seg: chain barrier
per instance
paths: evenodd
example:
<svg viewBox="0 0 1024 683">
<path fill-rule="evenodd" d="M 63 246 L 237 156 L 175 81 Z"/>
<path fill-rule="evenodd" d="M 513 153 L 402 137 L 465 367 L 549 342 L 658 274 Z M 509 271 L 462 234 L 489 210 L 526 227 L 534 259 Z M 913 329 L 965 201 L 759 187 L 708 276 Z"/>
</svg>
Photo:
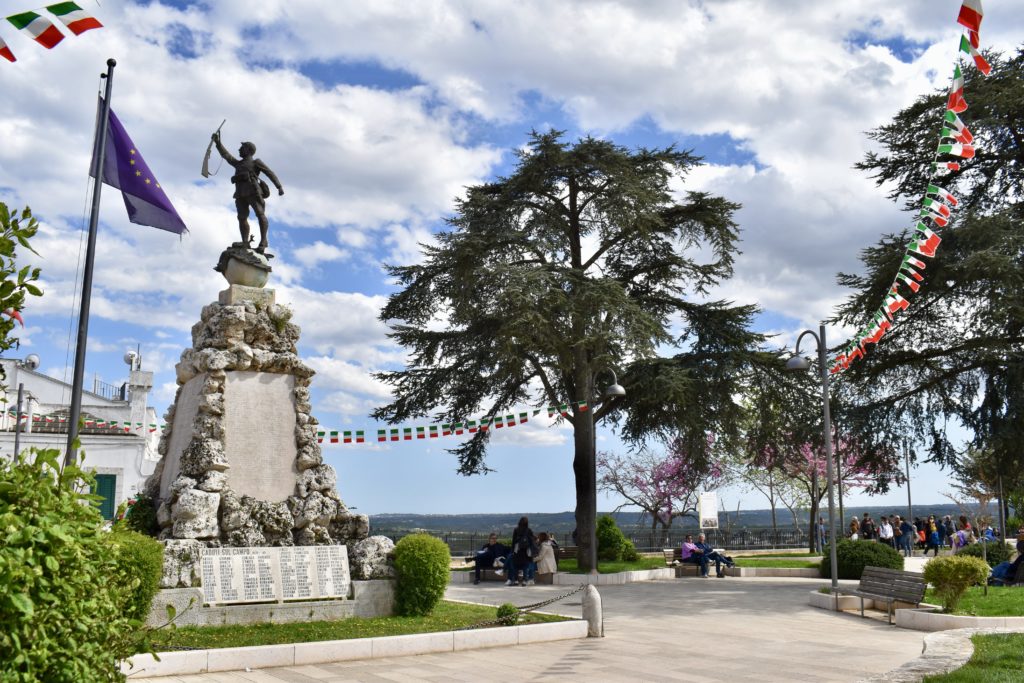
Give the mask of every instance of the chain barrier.
<svg viewBox="0 0 1024 683">
<path fill-rule="evenodd" d="M 566 593 L 544 601 L 523 606 L 517 607 L 518 612 L 517 616 L 528 613 L 567 598 L 584 590 L 588 584 L 580 584 L 578 587 Z M 496 625 L 509 625 L 506 619 L 496 619 L 482 622 L 481 622 L 457 629 L 455 631 L 476 629 Z"/>
</svg>

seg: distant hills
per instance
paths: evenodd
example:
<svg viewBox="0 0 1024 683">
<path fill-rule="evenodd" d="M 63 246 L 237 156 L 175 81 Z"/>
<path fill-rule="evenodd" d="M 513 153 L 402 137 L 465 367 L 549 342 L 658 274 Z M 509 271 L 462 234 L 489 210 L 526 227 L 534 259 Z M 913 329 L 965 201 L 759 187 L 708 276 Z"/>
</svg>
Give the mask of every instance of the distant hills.
<svg viewBox="0 0 1024 683">
<path fill-rule="evenodd" d="M 535 531 L 547 531 L 568 535 L 575 527 L 574 512 L 567 511 L 552 513 L 514 513 L 449 515 L 389 513 L 370 516 L 371 534 L 394 530 L 421 530 L 435 532 L 487 533 L 493 530 L 507 535 L 524 514 L 529 518 L 531 528 Z M 771 511 L 767 509 L 719 513 L 719 523 L 724 529 L 731 521 L 734 529 L 771 528 Z M 906 506 L 872 506 L 854 505 L 844 507 L 843 513 L 847 523 L 854 514 L 860 517 L 867 511 L 876 521 L 880 515 L 907 514 Z M 914 515 L 960 515 L 960 509 L 954 504 L 914 505 Z M 650 522 L 640 523 L 640 513 L 629 511 L 612 513 L 621 528 L 649 528 Z M 792 516 L 786 508 L 775 511 L 779 529 L 793 528 Z M 697 527 L 697 521 L 692 518 L 676 519 L 672 528 Z M 801 511 L 799 520 L 802 527 L 806 527 L 809 512 Z M 827 504 L 823 509 L 823 516 L 827 516 Z"/>
</svg>

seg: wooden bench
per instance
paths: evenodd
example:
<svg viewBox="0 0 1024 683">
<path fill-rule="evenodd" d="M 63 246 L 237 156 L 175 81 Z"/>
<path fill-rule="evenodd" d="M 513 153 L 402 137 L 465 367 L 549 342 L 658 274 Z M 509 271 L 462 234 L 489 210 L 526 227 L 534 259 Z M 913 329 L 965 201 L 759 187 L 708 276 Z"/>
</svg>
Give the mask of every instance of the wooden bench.
<svg viewBox="0 0 1024 683">
<path fill-rule="evenodd" d="M 568 546 L 566 547 L 559 547 L 555 552 L 556 562 L 564 560 L 573 560 L 577 559 L 578 550 L 578 546 Z"/>
<path fill-rule="evenodd" d="M 666 566 L 670 567 L 674 567 L 676 579 L 686 576 L 697 576 L 699 573 L 699 565 L 692 563 L 683 563 L 682 560 L 681 548 L 668 548 L 663 550 Z"/>
<path fill-rule="evenodd" d="M 886 602 L 889 625 L 893 623 L 893 603 L 900 602 L 918 606 L 923 599 L 928 584 L 921 574 L 886 568 L 868 566 L 864 568 L 857 590 L 840 592 L 861 598 L 860 606 L 861 616 L 864 617 L 864 598 Z"/>
</svg>

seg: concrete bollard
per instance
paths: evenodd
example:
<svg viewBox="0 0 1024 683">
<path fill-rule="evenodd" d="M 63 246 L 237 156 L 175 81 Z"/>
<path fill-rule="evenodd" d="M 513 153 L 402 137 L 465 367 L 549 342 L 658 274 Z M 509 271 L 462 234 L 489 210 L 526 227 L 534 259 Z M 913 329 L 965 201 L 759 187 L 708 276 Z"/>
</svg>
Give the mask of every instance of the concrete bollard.
<svg viewBox="0 0 1024 683">
<path fill-rule="evenodd" d="M 588 637 L 604 637 L 602 603 L 600 595 L 594 585 L 588 585 L 584 591 L 582 602 L 582 607 L 583 619 L 588 622 Z"/>
</svg>

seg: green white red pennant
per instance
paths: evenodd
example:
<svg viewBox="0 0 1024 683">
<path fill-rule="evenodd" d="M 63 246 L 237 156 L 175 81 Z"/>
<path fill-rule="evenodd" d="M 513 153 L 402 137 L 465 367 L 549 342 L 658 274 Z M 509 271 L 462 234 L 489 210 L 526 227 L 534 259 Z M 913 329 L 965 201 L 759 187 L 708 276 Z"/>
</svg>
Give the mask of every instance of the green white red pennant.
<svg viewBox="0 0 1024 683">
<path fill-rule="evenodd" d="M 945 155 L 970 160 L 977 152 L 973 134 L 958 115 L 969 108 L 964 97 L 964 78 L 959 61 L 955 67 L 935 156 L 931 163 L 931 178 L 921 202 L 920 217 L 889 291 L 881 306 L 873 315 L 873 323 L 856 335 L 842 353 L 838 353 L 830 371 L 836 373 L 848 368 L 853 361 L 863 358 L 867 344 L 877 344 L 890 328 L 896 315 L 908 309 L 911 304 L 900 292 L 910 295 L 917 294 L 922 288 L 923 276 L 919 271 L 926 270 L 926 263 L 917 257 L 934 258 L 942 239 L 927 222 L 938 228 L 945 228 L 959 202 L 953 194 L 934 181 L 936 177 L 961 170 L 961 162 L 939 159 Z M 959 51 L 972 59 L 976 67 L 986 76 L 990 73 L 989 64 L 979 52 L 980 38 L 978 33 L 982 17 L 981 0 L 964 0 L 957 21 L 967 28 L 967 33 L 960 38 Z"/>
</svg>

